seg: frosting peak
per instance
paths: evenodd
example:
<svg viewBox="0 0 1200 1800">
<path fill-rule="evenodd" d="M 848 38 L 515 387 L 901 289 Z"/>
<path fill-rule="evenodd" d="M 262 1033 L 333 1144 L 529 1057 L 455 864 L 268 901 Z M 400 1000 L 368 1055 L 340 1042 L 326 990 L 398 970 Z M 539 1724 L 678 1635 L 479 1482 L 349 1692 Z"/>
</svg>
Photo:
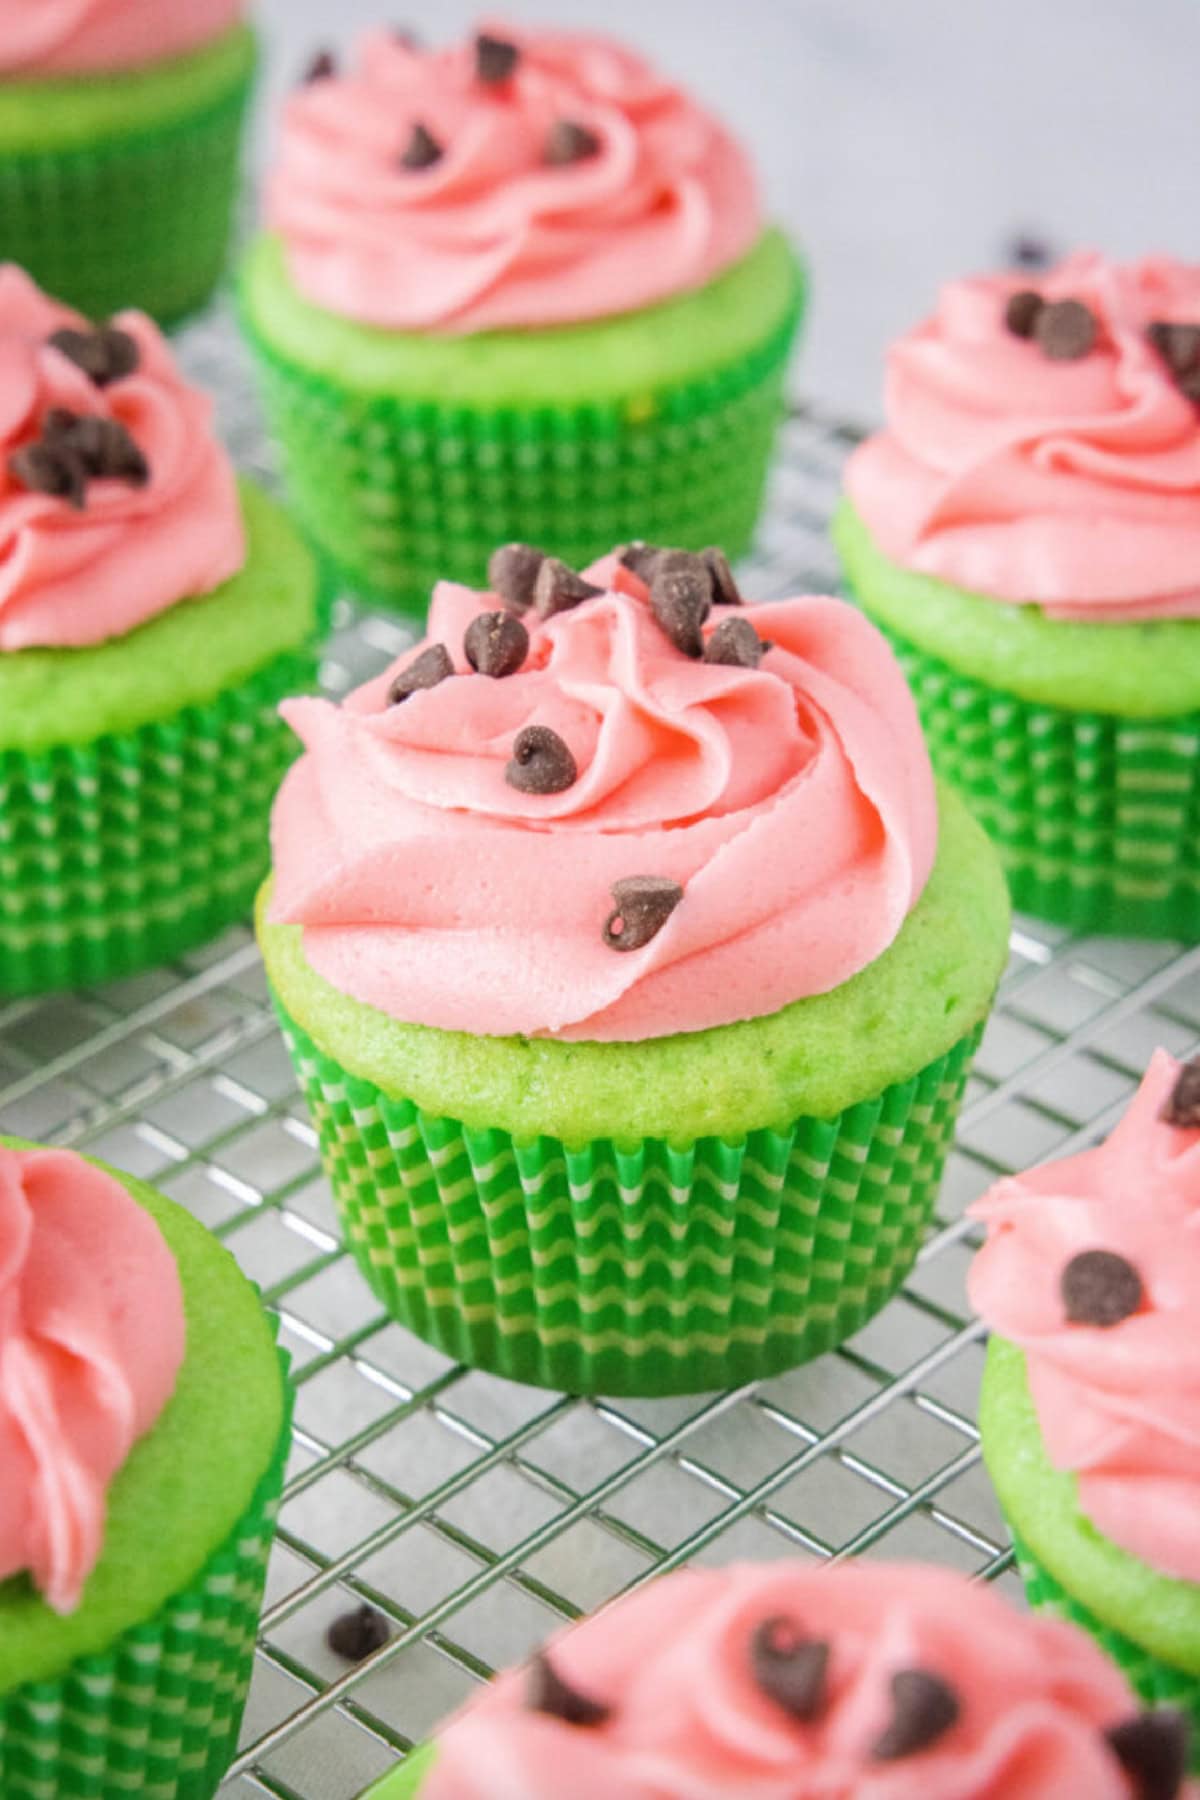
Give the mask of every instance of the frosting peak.
<svg viewBox="0 0 1200 1800">
<path fill-rule="evenodd" d="M 770 646 L 756 668 L 685 655 L 653 614 L 645 583 L 611 556 L 586 571 L 593 596 L 545 619 L 527 613 L 528 649 L 522 667 L 500 679 L 473 673 L 462 646 L 471 623 L 498 600 L 445 582 L 434 591 L 428 643 L 337 705 L 318 699 L 292 700 L 282 710 L 307 749 L 285 780 L 274 814 L 275 922 L 303 924 L 305 956 L 337 988 L 399 1019 L 480 1034 L 638 1040 L 756 1017 L 845 981 L 888 948 L 924 888 L 937 844 L 936 804 L 929 763 L 907 686 L 881 635 L 854 609 L 832 598 L 795 599 L 748 608 L 715 604 L 701 632 L 708 645 L 728 617 L 747 621 Z M 435 685 L 411 688 L 418 661 Z M 622 901 L 639 919 L 615 917 Z"/>
<path fill-rule="evenodd" d="M 19 1152 L 0 1146 L 0 1526 L 0 1581 L 26 1569 L 53 1609 L 73 1611 L 102 1548 L 107 1487 L 135 1442 L 153 1426 L 173 1390 L 184 1351 L 184 1303 L 175 1262 L 155 1224 L 116 1179 L 69 1152 L 42 1150 Z"/>
<path fill-rule="evenodd" d="M 80 316 L 42 294 L 22 270 L 0 264 L 0 652 L 87 645 L 120 636 L 181 600 L 205 594 L 238 571 L 246 553 L 233 465 L 213 434 L 211 401 L 184 382 L 156 325 L 140 312 L 121 313 L 107 332 L 91 334 Z M 54 455 L 71 476 L 57 481 L 55 468 L 29 460 Z M 82 430 L 99 433 L 96 447 L 74 436 Z"/>
<path fill-rule="evenodd" d="M 1165 1575 L 1200 1582 L 1200 1364 L 1194 1324 L 1200 1311 L 1200 1125 L 1170 1123 L 1182 1069 L 1168 1053 L 1158 1050 L 1127 1113 L 1104 1145 L 999 1183 L 970 1210 L 987 1224 L 987 1241 L 971 1265 L 970 1302 L 992 1328 L 1024 1350 L 1029 1384 L 1048 1456 L 1055 1466 L 1077 1474 L 1079 1508 L 1102 1533 Z M 1074 1258 L 1093 1258 L 1093 1301 L 1096 1251 L 1108 1283 L 1094 1323 L 1079 1318 L 1063 1279 Z"/>
<path fill-rule="evenodd" d="M 911 569 L 1004 602 L 1038 604 L 1052 617 L 1105 620 L 1200 617 L 1200 411 L 1160 343 L 1163 325 L 1200 326 L 1200 269 L 1160 257 L 1122 266 L 1083 253 L 1034 280 L 1037 294 L 1063 319 L 1085 306 L 1092 321 L 1075 340 L 1048 348 L 1011 307 L 1030 279 L 1004 274 L 956 281 L 943 288 L 934 315 L 897 341 L 889 353 L 885 394 L 886 427 L 855 452 L 846 471 L 849 496 L 885 555 Z"/>
<path fill-rule="evenodd" d="M 0 0 L 0 73 L 36 76 L 104 72 L 139 66 L 192 50 L 231 28 L 243 16 L 244 0 Z"/>
<path fill-rule="evenodd" d="M 268 189 L 268 219 L 284 238 L 293 280 L 307 299 L 337 314 L 390 329 L 468 331 L 557 325 L 630 311 L 701 286 L 750 250 L 763 226 L 753 178 L 746 156 L 717 122 L 630 52 L 603 38 L 488 25 L 485 32 L 504 54 L 481 57 L 480 40 L 427 53 L 402 34 L 383 30 L 364 37 L 352 72 L 315 79 L 292 95 L 286 106 L 279 160 Z"/>
</svg>

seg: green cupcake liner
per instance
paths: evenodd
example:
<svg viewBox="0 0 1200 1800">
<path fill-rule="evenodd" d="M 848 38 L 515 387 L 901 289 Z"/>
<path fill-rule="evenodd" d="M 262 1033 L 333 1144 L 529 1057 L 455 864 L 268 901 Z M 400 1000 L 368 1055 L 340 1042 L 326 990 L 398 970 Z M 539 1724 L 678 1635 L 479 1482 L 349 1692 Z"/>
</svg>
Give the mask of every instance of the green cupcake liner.
<svg viewBox="0 0 1200 1800">
<path fill-rule="evenodd" d="M 1135 1692 L 1150 1706 L 1174 1707 L 1187 1713 L 1192 1721 L 1192 1767 L 1200 1769 L 1200 1679 L 1194 1673 L 1174 1667 L 1128 1637 L 1109 1627 L 1066 1591 L 1014 1531 L 1012 1535 L 1015 1560 L 1031 1607 L 1057 1614 L 1085 1630 L 1125 1674 Z"/>
<path fill-rule="evenodd" d="M 297 516 L 352 590 L 377 603 L 424 615 L 433 585 L 442 578 L 483 586 L 489 554 L 499 542 L 532 541 L 579 567 L 632 537 L 696 548 L 716 542 L 733 558 L 747 551 L 759 514 L 773 445 L 784 410 L 784 376 L 798 320 L 798 305 L 749 353 L 698 379 L 625 403 L 476 407 L 349 391 L 285 357 L 243 318 L 260 370 L 264 407 L 282 451 L 290 496 Z"/>
<path fill-rule="evenodd" d="M 1200 940 L 1200 712 L 1157 720 L 1136 720 L 1027 702 L 962 674 L 888 628 L 883 626 L 912 687 L 936 770 L 958 788 L 999 849 L 1016 909 L 1083 931 Z"/>
<path fill-rule="evenodd" d="M 291 1436 L 291 1390 L 285 1379 L 286 1413 L 279 1444 L 243 1518 L 189 1587 L 148 1620 L 124 1633 L 106 1652 L 78 1659 L 60 1677 L 26 1684 L 0 1696 L 0 1792 L 6 1800 L 115 1800 L 130 1794 L 145 1800 L 211 1800 L 235 1753 L 253 1665 L 259 1615 Z"/>
<path fill-rule="evenodd" d="M 60 145 L 43 150 L 6 148 L 0 158 L 0 259 L 21 264 L 47 292 L 96 320 L 133 305 L 170 325 L 206 303 L 224 271 L 230 245 L 233 210 L 239 184 L 241 131 L 252 84 L 252 68 L 235 69 L 225 92 L 169 121 L 98 137 L 86 145 Z"/>
<path fill-rule="evenodd" d="M 436 1745 L 431 1742 L 414 1747 L 400 1766 L 392 1770 L 364 1793 L 359 1800 L 417 1800 L 427 1775 L 431 1774 L 436 1755 Z"/>
<path fill-rule="evenodd" d="M 104 982 L 174 957 L 214 936 L 248 912 L 269 863 L 269 811 L 281 778 L 300 747 L 276 712 L 280 699 L 315 685 L 317 652 L 310 643 L 283 653 L 206 705 L 188 707 L 168 718 L 81 745 L 56 747 L 44 752 L 0 751 L 0 994 L 26 994 Z"/>
<path fill-rule="evenodd" d="M 755 1130 L 738 1142 L 706 1137 L 684 1146 L 649 1138 L 633 1143 L 604 1140 L 573 1147 L 545 1136 L 527 1142 L 432 1115 L 339 1067 L 288 1015 L 276 998 L 281 1023 L 314 1124 L 350 1247 L 373 1290 L 396 1319 L 458 1360 L 516 1380 L 575 1392 L 650 1395 L 704 1391 L 760 1378 L 803 1362 L 852 1336 L 892 1296 L 911 1267 L 926 1230 L 980 1027 L 914 1076 L 828 1119 L 801 1117 L 787 1131 Z"/>
</svg>

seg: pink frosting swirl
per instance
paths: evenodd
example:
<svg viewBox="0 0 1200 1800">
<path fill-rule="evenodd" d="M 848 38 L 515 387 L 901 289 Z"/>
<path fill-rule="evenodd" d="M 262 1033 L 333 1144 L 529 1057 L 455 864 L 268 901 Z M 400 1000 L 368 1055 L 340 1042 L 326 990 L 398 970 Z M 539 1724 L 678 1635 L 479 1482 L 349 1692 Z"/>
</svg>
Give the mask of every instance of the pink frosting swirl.
<svg viewBox="0 0 1200 1800">
<path fill-rule="evenodd" d="M 0 1526 L 0 1581 L 27 1570 L 51 1607 L 62 1614 L 74 1610 L 102 1549 L 108 1486 L 137 1439 L 149 1431 L 173 1392 L 184 1353 L 185 1322 L 181 1287 L 174 1260 L 156 1225 L 118 1181 L 71 1152 L 44 1150 L 19 1152 L 0 1146 Z"/>
<path fill-rule="evenodd" d="M 285 239 L 291 275 L 305 298 L 339 315 L 391 329 L 464 331 L 556 325 L 629 311 L 703 285 L 751 248 L 762 224 L 752 171 L 744 154 L 724 130 L 680 90 L 663 82 L 637 57 L 605 39 L 491 25 L 488 31 L 518 47 L 521 59 L 511 80 L 490 87 L 476 79 L 473 42 L 427 54 L 395 33 L 377 32 L 364 38 L 353 73 L 312 82 L 291 95 L 285 112 L 280 160 L 268 187 L 268 219 Z M 550 129 L 563 121 L 594 134 L 595 152 L 567 165 L 549 166 L 543 154 Z M 430 133 L 443 155 L 429 166 L 407 169 L 401 159 L 418 124 Z"/>
<path fill-rule="evenodd" d="M 207 593 L 238 571 L 245 559 L 244 531 L 232 464 L 213 434 L 211 401 L 184 382 L 157 327 L 141 313 L 123 313 L 113 322 L 137 344 L 138 368 L 101 388 L 48 339 L 60 329 L 84 327 L 81 317 L 42 294 L 20 268 L 0 264 L 0 653 L 40 646 L 82 646 L 121 635 L 180 601 Z M 13 453 L 39 439 L 47 414 L 57 408 L 119 421 L 149 462 L 149 480 L 140 488 L 112 478 L 89 480 L 82 511 L 60 496 L 28 490 L 7 466 Z"/>
<path fill-rule="evenodd" d="M 885 555 L 906 567 L 1001 601 L 1039 604 L 1052 617 L 1115 620 L 1200 616 L 1200 411 L 1174 384 L 1166 363 L 1145 335 L 1153 321 L 1200 325 L 1200 269 L 1160 258 L 1120 266 L 1083 253 L 1034 281 L 1046 300 L 1083 300 L 1100 324 L 1096 348 L 1077 360 L 1055 361 L 1005 327 L 1005 303 L 1029 281 L 1010 274 L 957 281 L 942 289 L 935 315 L 895 343 L 888 356 L 885 429 L 855 452 L 847 471 L 848 494 Z"/>
<path fill-rule="evenodd" d="M 422 1800 L 670 1800 L 1071 1800 L 1133 1800 L 1139 1790 L 1105 1740 L 1105 1732 L 1138 1710 L 1121 1674 L 1081 1632 L 1057 1619 L 1019 1614 L 994 1591 L 933 1567 L 848 1562 L 828 1569 L 792 1562 L 679 1572 L 646 1587 L 565 1633 L 550 1649 L 551 1667 L 573 1690 L 611 1709 L 604 1722 L 584 1728 L 530 1708 L 528 1675 L 510 1672 L 479 1693 L 439 1736 L 433 1767 L 421 1786 Z M 829 1647 L 821 1700 L 809 1721 L 795 1719 L 753 1678 L 753 1636 L 767 1621 L 782 1619 Z M 926 1748 L 883 1761 L 872 1753 L 893 1716 L 892 1677 L 918 1669 L 950 1685 L 958 1704 L 958 1719 Z"/>
<path fill-rule="evenodd" d="M 1024 1350 L 1030 1389 L 1049 1459 L 1057 1468 L 1077 1474 L 1079 1508 L 1105 1536 L 1168 1576 L 1200 1582 L 1200 1357 L 1195 1330 L 1200 1308 L 1200 1130 L 1171 1126 L 1160 1116 L 1178 1078 L 1179 1065 L 1163 1050 L 1156 1052 L 1132 1105 L 1105 1145 L 997 1184 L 970 1212 L 988 1225 L 987 1241 L 971 1265 L 970 1301 L 992 1328 Z M 1103 1328 L 1067 1322 L 1060 1286 L 1063 1269 L 1073 1256 L 1095 1248 L 1117 1253 L 1136 1269 L 1143 1285 L 1143 1305 L 1123 1322 Z"/>
<path fill-rule="evenodd" d="M 846 981 L 891 944 L 926 883 L 936 848 L 936 804 L 930 766 L 909 691 L 883 637 L 854 609 L 834 599 L 804 598 L 756 606 L 748 616 L 771 647 L 757 670 L 689 660 L 655 623 L 643 584 L 609 557 L 587 572 L 603 592 L 541 624 L 529 614 L 530 651 L 521 671 L 499 681 L 470 673 L 462 648 L 466 625 L 497 600 L 445 582 L 434 591 L 429 641 L 447 646 L 457 675 L 390 708 L 388 685 L 414 653 L 337 704 L 297 698 L 282 709 L 307 749 L 287 777 L 274 810 L 275 921 L 302 924 L 308 961 L 339 989 L 401 1020 L 481 1034 L 636 1040 L 756 1017 Z M 648 874 L 679 883 L 685 894 L 656 936 L 639 949 L 616 952 L 602 940 L 614 882 Z M 504 772 L 517 734 L 531 724 L 552 729 L 572 750 L 579 777 L 564 793 L 528 794 L 508 785 Z M 709 634 L 736 608 L 716 606 L 704 631 Z"/>
<path fill-rule="evenodd" d="M 190 51 L 231 28 L 244 14 L 244 0 L 0 0 L 0 73 L 37 76 L 103 72 L 139 66 Z"/>
</svg>

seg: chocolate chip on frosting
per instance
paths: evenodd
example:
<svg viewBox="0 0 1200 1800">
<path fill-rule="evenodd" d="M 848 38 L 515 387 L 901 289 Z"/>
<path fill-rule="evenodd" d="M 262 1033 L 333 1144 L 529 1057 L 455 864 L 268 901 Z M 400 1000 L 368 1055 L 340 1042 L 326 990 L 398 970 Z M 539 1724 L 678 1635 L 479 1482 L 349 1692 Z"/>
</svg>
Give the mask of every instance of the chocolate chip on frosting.
<svg viewBox="0 0 1200 1800">
<path fill-rule="evenodd" d="M 510 610 L 523 613 L 533 603 L 535 583 L 546 554 L 528 544 L 513 542 L 497 548 L 492 554 L 488 564 L 488 585 L 505 603 Z"/>
<path fill-rule="evenodd" d="M 77 510 L 83 510 L 86 500 L 86 470 L 80 457 L 74 452 L 42 442 L 33 442 L 10 454 L 7 463 L 9 475 L 27 491 L 64 499 Z"/>
<path fill-rule="evenodd" d="M 683 654 L 697 659 L 702 655 L 704 646 L 700 628 L 712 606 L 712 575 L 701 556 L 681 551 L 663 551 L 655 562 L 650 583 L 650 599 L 655 618 L 666 635 Z"/>
<path fill-rule="evenodd" d="M 654 566 L 663 552 L 660 548 L 637 539 L 618 551 L 618 561 L 640 579 L 648 583 L 652 577 Z"/>
<path fill-rule="evenodd" d="M 334 1619 L 327 1632 L 326 1640 L 331 1650 L 349 1662 L 359 1662 L 388 1642 L 390 1634 L 386 1618 L 375 1609 L 365 1604 Z"/>
<path fill-rule="evenodd" d="M 539 1652 L 529 1665 L 526 1694 L 527 1703 L 531 1710 L 546 1714 L 568 1724 L 583 1728 L 594 1728 L 606 1722 L 611 1715 L 611 1708 L 574 1688 L 557 1672 L 545 1652 Z"/>
<path fill-rule="evenodd" d="M 603 940 L 608 947 L 622 952 L 640 949 L 654 938 L 683 898 L 683 888 L 672 879 L 658 876 L 634 876 L 621 879 L 613 884 L 610 891 L 615 905 L 603 927 Z"/>
<path fill-rule="evenodd" d="M 557 558 L 545 557 L 538 569 L 533 588 L 533 605 L 539 617 L 545 619 L 577 606 L 587 599 L 599 595 L 603 589 L 589 582 Z"/>
<path fill-rule="evenodd" d="M 337 62 L 334 54 L 328 47 L 315 51 L 301 76 L 301 85 L 306 85 L 337 76 Z"/>
<path fill-rule="evenodd" d="M 423 123 L 418 122 L 413 126 L 407 145 L 400 158 L 401 167 L 407 170 L 416 171 L 431 167 L 442 159 L 444 150 Z"/>
<path fill-rule="evenodd" d="M 523 728 L 514 741 L 512 756 L 505 769 L 505 778 L 509 785 L 522 792 L 537 795 L 549 795 L 564 791 L 574 784 L 578 776 L 576 761 L 565 741 L 553 730 L 544 726 L 533 725 Z"/>
<path fill-rule="evenodd" d="M 820 1715 L 826 1696 L 826 1680 L 830 1649 L 828 1642 L 806 1637 L 789 1618 L 778 1616 L 765 1620 L 752 1635 L 750 1646 L 750 1661 L 755 1682 L 763 1693 L 796 1720 L 809 1723 Z"/>
<path fill-rule="evenodd" d="M 892 1719 L 872 1747 L 871 1756 L 878 1761 L 894 1761 L 928 1749 L 956 1724 L 960 1715 L 960 1702 L 954 1689 L 940 1675 L 918 1668 L 898 1670 L 891 1679 Z"/>
<path fill-rule="evenodd" d="M 88 476 L 122 480 L 135 487 L 144 486 L 149 479 L 150 471 L 146 457 L 125 426 L 117 420 L 97 415 L 76 415 L 61 407 L 48 412 L 43 422 L 43 441 L 50 449 L 79 456 Z"/>
<path fill-rule="evenodd" d="M 723 552 L 714 545 L 701 551 L 701 557 L 711 576 L 713 602 L 722 605 L 741 605 L 742 597 L 728 560 Z"/>
<path fill-rule="evenodd" d="M 475 67 L 476 77 L 480 83 L 491 86 L 503 84 L 511 78 L 518 64 L 520 52 L 515 43 L 480 32 L 475 39 Z"/>
<path fill-rule="evenodd" d="M 565 166 L 589 159 L 597 154 L 601 147 L 601 141 L 597 134 L 582 124 L 561 118 L 552 125 L 546 137 L 543 150 L 543 159 L 549 166 Z"/>
<path fill-rule="evenodd" d="M 505 611 L 480 613 L 467 628 L 464 638 L 464 652 L 468 661 L 477 672 L 495 678 L 502 678 L 518 672 L 529 651 L 529 634 L 517 616 Z"/>
<path fill-rule="evenodd" d="M 1175 1710 L 1159 1709 L 1141 1714 L 1108 1729 L 1105 1734 L 1106 1740 L 1124 1769 L 1135 1783 L 1135 1800 L 1175 1800 L 1181 1794 L 1188 1767 L 1190 1727 L 1187 1715 Z"/>
<path fill-rule="evenodd" d="M 1162 1111 L 1162 1118 L 1167 1124 L 1184 1129 L 1200 1129 L 1200 1056 L 1182 1065 L 1172 1091 Z"/>
<path fill-rule="evenodd" d="M 139 365 L 140 355 L 137 344 L 131 335 L 117 327 L 103 326 L 92 331 L 64 328 L 52 334 L 47 342 L 79 367 L 97 386 L 103 387 L 136 371 Z"/>
<path fill-rule="evenodd" d="M 1060 1292 L 1068 1322 L 1108 1329 L 1118 1324 L 1138 1311 L 1144 1296 L 1142 1280 L 1136 1268 L 1118 1253 L 1099 1248 L 1079 1252 L 1067 1262 L 1060 1278 Z"/>
<path fill-rule="evenodd" d="M 758 668 L 763 653 L 771 646 L 760 638 L 746 617 L 725 618 L 718 624 L 704 646 L 703 659 L 706 663 L 728 665 L 752 669 Z"/>
<path fill-rule="evenodd" d="M 415 692 L 435 687 L 454 674 L 453 662 L 444 645 L 437 643 L 428 647 L 394 678 L 388 690 L 388 705 L 394 705 L 404 701 Z"/>
<path fill-rule="evenodd" d="M 1033 326 L 1033 336 L 1045 356 L 1053 361 L 1073 361 L 1086 356 L 1093 348 L 1100 333 L 1096 316 L 1087 305 L 1075 298 L 1046 303 L 1038 313 Z"/>
<path fill-rule="evenodd" d="M 1200 325 L 1155 321 L 1147 327 L 1147 337 L 1164 361 L 1176 386 L 1189 400 L 1200 403 Z"/>
<path fill-rule="evenodd" d="M 1040 294 L 1031 289 L 1023 289 L 1012 294 L 1006 303 L 1004 321 L 1006 328 L 1014 335 L 1023 339 L 1031 339 L 1036 323 L 1046 304 Z"/>
</svg>

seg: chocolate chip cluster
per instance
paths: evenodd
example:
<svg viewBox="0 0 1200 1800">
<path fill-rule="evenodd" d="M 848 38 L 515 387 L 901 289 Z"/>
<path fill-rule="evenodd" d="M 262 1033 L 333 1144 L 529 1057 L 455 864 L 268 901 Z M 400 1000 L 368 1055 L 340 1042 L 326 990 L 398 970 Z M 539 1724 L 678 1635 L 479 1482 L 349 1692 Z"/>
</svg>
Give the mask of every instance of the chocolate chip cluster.
<svg viewBox="0 0 1200 1800">
<path fill-rule="evenodd" d="M 90 479 L 117 479 L 139 488 L 149 480 L 150 471 L 145 456 L 124 425 L 102 415 L 78 414 L 63 408 L 52 408 L 43 416 L 39 437 L 10 454 L 7 465 L 11 478 L 28 491 L 61 498 L 78 511 L 86 508 L 87 486 Z M 140 362 L 136 340 L 118 328 L 105 326 L 88 332 L 69 328 L 53 333 L 49 345 L 77 365 L 99 389 L 135 372 Z"/>
</svg>

